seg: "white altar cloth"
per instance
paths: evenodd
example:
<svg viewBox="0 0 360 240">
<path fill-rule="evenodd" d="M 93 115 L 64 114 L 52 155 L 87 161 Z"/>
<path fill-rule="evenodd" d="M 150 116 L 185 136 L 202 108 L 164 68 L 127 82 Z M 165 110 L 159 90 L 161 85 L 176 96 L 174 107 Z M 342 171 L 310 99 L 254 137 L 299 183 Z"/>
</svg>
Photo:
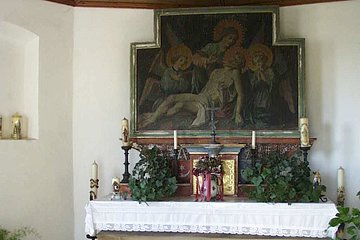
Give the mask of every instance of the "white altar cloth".
<svg viewBox="0 0 360 240">
<path fill-rule="evenodd" d="M 199 233 L 215 233 L 261 235 L 272 236 L 299 237 L 314 237 L 319 238 L 334 237 L 337 228 L 331 228 L 327 230 L 329 221 L 338 212 L 334 203 L 295 203 L 290 205 L 286 203 L 262 203 L 243 201 L 205 202 L 181 201 L 168 201 L 140 203 L 130 200 L 122 201 L 100 200 L 91 201 L 86 205 L 85 232 L 92 236 L 103 230 L 108 231 L 170 232 Z"/>
</svg>

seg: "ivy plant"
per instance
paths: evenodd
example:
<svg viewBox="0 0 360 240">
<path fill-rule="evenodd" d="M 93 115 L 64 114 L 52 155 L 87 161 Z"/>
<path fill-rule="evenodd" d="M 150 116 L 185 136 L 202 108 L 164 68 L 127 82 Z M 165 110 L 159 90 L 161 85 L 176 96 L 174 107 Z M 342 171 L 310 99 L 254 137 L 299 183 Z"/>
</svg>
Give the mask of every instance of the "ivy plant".
<svg viewBox="0 0 360 240">
<path fill-rule="evenodd" d="M 314 188 L 312 180 L 310 180 L 311 171 L 309 167 L 309 163 L 303 159 L 302 155 L 298 153 L 289 158 L 286 154 L 282 154 L 278 152 L 275 152 L 270 154 L 259 162 L 258 162 L 252 167 L 246 168 L 244 172 L 245 177 L 255 186 L 246 190 L 250 199 L 254 199 L 261 202 L 285 202 L 289 203 L 296 202 L 318 202 L 321 196 L 321 192 L 326 190 L 325 186 L 321 185 Z"/>
<path fill-rule="evenodd" d="M 38 233 L 33 229 L 29 227 L 23 227 L 10 231 L 0 226 L 0 240 L 21 240 L 28 236 L 32 235 L 33 236 L 37 239 L 40 237 Z"/>
<path fill-rule="evenodd" d="M 131 195 L 132 199 L 141 202 L 159 200 L 165 197 L 168 197 L 174 194 L 177 188 L 176 181 L 176 177 L 172 175 L 170 158 L 165 152 L 161 151 L 158 147 L 155 146 L 151 148 L 144 148 L 140 150 L 140 161 L 136 163 L 136 164 L 129 179 L 129 186 L 131 191 Z"/>
<path fill-rule="evenodd" d="M 356 208 L 343 207 L 339 206 L 337 208 L 339 212 L 336 216 L 336 217 L 331 219 L 329 223 L 329 226 L 334 227 L 340 226 L 345 227 L 347 233 L 349 237 L 349 240 L 359 240 L 360 238 L 360 209 Z M 360 200 L 360 190 L 357 194 Z M 343 239 L 340 237 L 338 235 L 336 239 Z"/>
</svg>

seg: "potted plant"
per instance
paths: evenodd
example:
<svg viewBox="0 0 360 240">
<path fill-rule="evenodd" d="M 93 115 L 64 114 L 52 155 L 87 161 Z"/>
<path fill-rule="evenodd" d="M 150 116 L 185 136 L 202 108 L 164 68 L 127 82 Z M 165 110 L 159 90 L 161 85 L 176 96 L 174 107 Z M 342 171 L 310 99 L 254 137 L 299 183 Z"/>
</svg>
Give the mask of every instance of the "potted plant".
<svg viewBox="0 0 360 240">
<path fill-rule="evenodd" d="M 321 192 L 326 190 L 325 186 L 321 185 L 314 187 L 313 183 L 310 179 L 311 171 L 309 167 L 309 163 L 302 158 L 300 152 L 289 158 L 286 154 L 282 154 L 278 152 L 270 154 L 259 162 L 256 163 L 254 167 L 248 167 L 244 172 L 245 177 L 255 186 L 246 190 L 250 199 L 254 199 L 263 202 L 285 202 L 289 203 L 296 202 L 318 202 L 321 196 Z"/>
<path fill-rule="evenodd" d="M 176 177 L 172 174 L 170 158 L 165 151 L 161 151 L 158 147 L 155 146 L 151 148 L 145 148 L 139 149 L 140 153 L 140 161 L 136 163 L 136 164 L 129 179 L 129 187 L 131 191 L 131 195 L 132 199 L 141 202 L 159 200 L 165 197 L 168 197 L 174 194 L 177 188 L 176 181 Z"/>
<path fill-rule="evenodd" d="M 204 156 L 199 159 L 196 163 L 194 168 L 192 172 L 196 179 L 196 201 L 198 201 L 200 196 L 200 200 L 204 200 L 209 201 L 212 199 L 223 199 L 223 177 L 224 171 L 221 159 L 214 157 Z"/>
<path fill-rule="evenodd" d="M 356 240 L 360 239 L 360 209 L 356 208 L 352 208 L 339 206 L 337 208 L 339 212 L 334 218 L 330 220 L 329 225 L 329 226 L 334 227 L 335 227 L 339 226 L 339 232 L 341 232 L 345 229 L 349 237 L 349 240 Z M 338 234 L 337 238 L 335 239 L 344 239 L 342 235 L 344 234 Z M 360 200 L 360 190 L 357 194 Z"/>
<path fill-rule="evenodd" d="M 37 239 L 39 238 L 39 234 L 33 229 L 29 227 L 24 227 L 16 229 L 12 231 L 10 231 L 0 226 L 0 240 L 21 240 L 28 236 L 32 235 L 36 237 Z"/>
</svg>

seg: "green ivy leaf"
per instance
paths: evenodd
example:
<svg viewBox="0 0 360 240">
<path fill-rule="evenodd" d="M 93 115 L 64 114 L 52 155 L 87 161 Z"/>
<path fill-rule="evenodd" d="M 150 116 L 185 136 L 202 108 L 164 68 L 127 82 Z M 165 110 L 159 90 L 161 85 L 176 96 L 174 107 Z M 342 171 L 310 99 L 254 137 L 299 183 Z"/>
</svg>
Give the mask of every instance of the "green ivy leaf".
<svg viewBox="0 0 360 240">
<path fill-rule="evenodd" d="M 348 234 L 353 235 L 357 234 L 357 230 L 355 226 L 349 226 L 346 231 L 347 231 Z"/>
<path fill-rule="evenodd" d="M 331 227 L 335 227 L 342 223 L 342 221 L 337 217 L 333 218 L 332 218 L 329 223 L 329 224 Z"/>
<path fill-rule="evenodd" d="M 338 207 L 338 212 L 339 210 L 340 215 L 347 215 L 349 212 L 350 208 L 348 207 Z"/>
</svg>

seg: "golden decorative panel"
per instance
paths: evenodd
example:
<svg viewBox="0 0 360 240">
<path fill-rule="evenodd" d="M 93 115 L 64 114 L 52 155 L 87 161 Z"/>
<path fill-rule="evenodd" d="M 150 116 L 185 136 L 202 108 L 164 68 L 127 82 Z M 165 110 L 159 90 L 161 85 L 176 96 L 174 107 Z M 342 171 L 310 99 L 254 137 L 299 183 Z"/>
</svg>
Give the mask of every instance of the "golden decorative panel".
<svg viewBox="0 0 360 240">
<path fill-rule="evenodd" d="M 234 195 L 236 194 L 237 186 L 236 160 L 234 159 L 223 159 L 222 162 L 223 162 L 224 172 L 223 180 L 224 186 L 224 195 Z M 196 178 L 197 177 L 193 176 L 193 194 L 196 194 Z M 198 159 L 194 159 L 193 162 L 192 167 L 195 167 L 196 163 L 197 163 Z M 200 177 L 199 179 L 199 185 L 203 184 L 202 183 L 202 179 Z"/>
</svg>

